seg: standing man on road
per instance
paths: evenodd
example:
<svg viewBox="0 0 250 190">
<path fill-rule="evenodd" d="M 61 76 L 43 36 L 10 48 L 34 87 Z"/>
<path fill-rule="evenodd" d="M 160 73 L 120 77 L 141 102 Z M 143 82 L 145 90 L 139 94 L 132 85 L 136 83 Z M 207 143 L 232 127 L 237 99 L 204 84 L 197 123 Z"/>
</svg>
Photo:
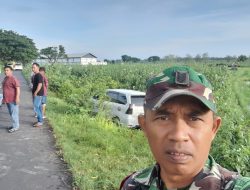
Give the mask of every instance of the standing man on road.
<svg viewBox="0 0 250 190">
<path fill-rule="evenodd" d="M 216 115 L 216 108 L 212 92 L 212 86 L 207 80 L 204 75 L 198 73 L 189 67 L 179 66 L 167 68 L 160 74 L 148 81 L 144 107 L 144 114 L 138 117 L 140 125 L 147 139 L 156 162 L 156 164 L 148 168 L 132 174 L 122 181 L 120 189 L 123 190 L 250 190 L 250 177 L 242 177 L 239 173 L 228 170 L 218 165 L 209 153 L 212 142 L 216 135 L 221 123 L 221 118 Z"/>
<path fill-rule="evenodd" d="M 13 68 L 10 66 L 5 66 L 4 69 L 5 77 L 2 83 L 3 95 L 3 103 L 6 103 L 9 113 L 11 117 L 12 122 L 12 126 L 8 128 L 8 130 L 11 134 L 19 129 L 19 112 L 20 92 L 20 84 L 18 80 L 13 76 Z"/>
<path fill-rule="evenodd" d="M 34 73 L 33 88 L 32 86 L 33 101 L 34 109 L 37 115 L 37 120 L 39 120 L 35 123 L 34 123 L 33 127 L 39 127 L 43 125 L 42 107 L 42 98 L 44 94 L 43 79 L 42 75 L 39 72 L 39 64 L 37 63 L 33 63 L 32 66 L 32 70 Z"/>
<path fill-rule="evenodd" d="M 49 83 L 48 85 L 48 80 L 45 74 L 46 70 L 45 72 L 45 67 L 40 67 L 39 71 L 43 77 L 44 90 L 44 94 L 42 100 L 42 114 L 43 118 L 46 118 L 45 114 L 46 110 L 47 94 L 48 87 Z"/>
</svg>

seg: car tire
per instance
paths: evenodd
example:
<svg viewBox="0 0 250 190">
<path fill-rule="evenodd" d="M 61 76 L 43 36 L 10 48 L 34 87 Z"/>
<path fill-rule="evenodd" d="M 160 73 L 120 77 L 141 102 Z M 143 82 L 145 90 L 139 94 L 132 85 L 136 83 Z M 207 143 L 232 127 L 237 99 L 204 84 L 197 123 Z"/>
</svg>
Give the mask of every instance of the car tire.
<svg viewBox="0 0 250 190">
<path fill-rule="evenodd" d="M 114 117 L 113 119 L 112 117 L 112 122 L 118 126 L 121 126 L 120 119 L 118 117 Z"/>
</svg>

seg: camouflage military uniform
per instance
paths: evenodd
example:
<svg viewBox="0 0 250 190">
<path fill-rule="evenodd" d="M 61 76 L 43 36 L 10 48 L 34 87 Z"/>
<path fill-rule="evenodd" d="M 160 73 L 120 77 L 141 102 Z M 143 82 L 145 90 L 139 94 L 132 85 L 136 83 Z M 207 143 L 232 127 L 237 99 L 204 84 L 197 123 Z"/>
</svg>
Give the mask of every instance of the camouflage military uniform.
<svg viewBox="0 0 250 190">
<path fill-rule="evenodd" d="M 250 178 L 240 176 L 238 173 L 232 172 L 225 169 L 218 165 L 210 155 L 202 171 L 195 177 L 193 182 L 189 186 L 177 190 L 249 190 L 250 190 Z M 163 182 L 160 177 L 160 168 L 158 164 L 136 173 L 131 175 L 124 180 L 121 185 L 121 190 L 167 190 Z M 170 189 L 172 190 L 176 190 L 178 189 Z"/>
</svg>

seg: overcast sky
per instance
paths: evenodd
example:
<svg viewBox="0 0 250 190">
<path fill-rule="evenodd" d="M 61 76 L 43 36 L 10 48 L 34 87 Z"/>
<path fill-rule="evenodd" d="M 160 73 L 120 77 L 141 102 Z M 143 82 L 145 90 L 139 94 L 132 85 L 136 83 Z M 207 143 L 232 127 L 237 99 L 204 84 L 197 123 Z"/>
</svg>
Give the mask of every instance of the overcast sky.
<svg viewBox="0 0 250 190">
<path fill-rule="evenodd" d="M 66 48 L 66 53 L 83 53 L 87 52 L 92 53 L 97 56 L 100 60 L 107 59 L 120 59 L 123 54 L 144 59 L 154 55 L 162 57 L 171 54 L 181 56 L 202 54 L 207 52 L 209 56 L 216 56 L 223 57 L 229 55 L 250 55 L 250 0 L 130 0 L 5 0 L 0 0 L 0 28 L 6 30 L 12 30 L 33 39 L 38 49 L 54 46 L 62 45 Z"/>
</svg>

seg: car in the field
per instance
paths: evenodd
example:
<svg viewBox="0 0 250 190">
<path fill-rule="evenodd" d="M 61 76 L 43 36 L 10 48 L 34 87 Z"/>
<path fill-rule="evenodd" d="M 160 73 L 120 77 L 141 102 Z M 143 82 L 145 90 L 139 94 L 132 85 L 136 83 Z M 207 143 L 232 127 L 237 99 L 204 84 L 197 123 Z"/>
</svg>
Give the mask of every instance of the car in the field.
<svg viewBox="0 0 250 190">
<path fill-rule="evenodd" d="M 143 106 L 144 102 L 145 94 L 144 92 L 132 90 L 124 89 L 109 89 L 106 91 L 106 95 L 109 99 L 102 102 L 100 102 L 99 97 L 100 96 L 95 96 L 93 97 L 94 103 L 94 110 L 93 108 L 94 113 L 98 113 L 101 107 L 106 114 L 108 118 L 112 119 L 115 123 L 120 124 L 121 124 L 130 128 L 140 128 L 139 124 L 138 123 L 138 115 L 143 114 L 144 111 Z"/>
<path fill-rule="evenodd" d="M 14 66 L 14 70 L 23 70 L 23 66 L 22 63 L 16 63 Z"/>
</svg>

